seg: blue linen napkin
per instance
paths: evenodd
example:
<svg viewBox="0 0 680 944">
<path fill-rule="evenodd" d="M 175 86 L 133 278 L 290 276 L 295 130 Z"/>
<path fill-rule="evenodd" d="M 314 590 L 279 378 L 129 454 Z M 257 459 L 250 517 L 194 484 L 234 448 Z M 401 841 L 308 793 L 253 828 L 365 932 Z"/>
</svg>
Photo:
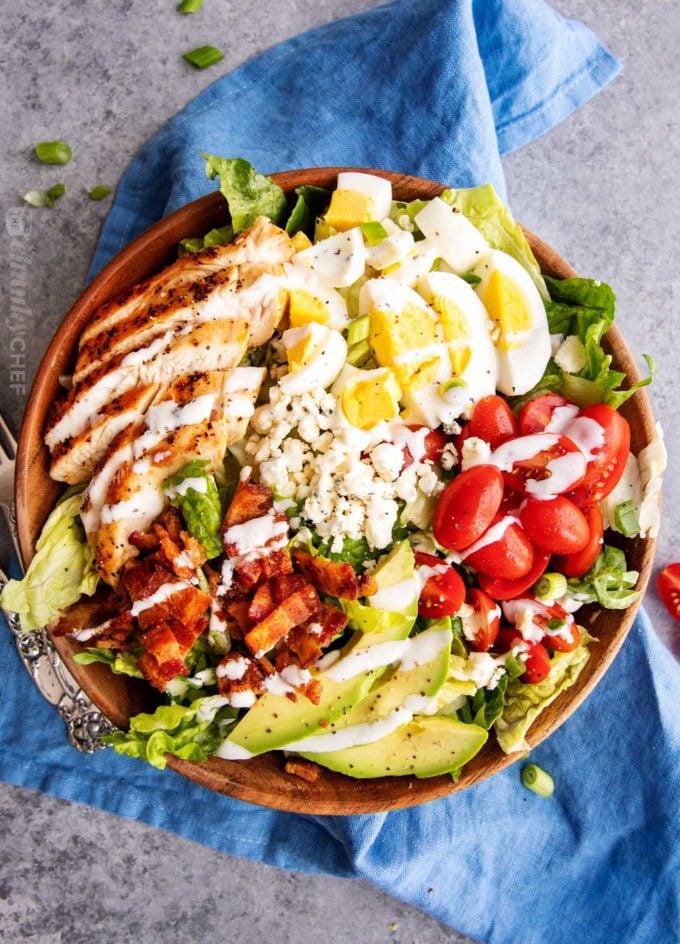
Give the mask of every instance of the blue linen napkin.
<svg viewBox="0 0 680 944">
<path fill-rule="evenodd" d="M 170 772 L 163 773 L 108 751 L 84 757 L 68 747 L 59 715 L 40 698 L 20 664 L 8 632 L 1 632 L 0 778 L 161 827 L 220 850 L 282 867 L 349 877 L 360 876 L 480 940 L 501 944 L 668 942 L 680 938 L 678 907 L 680 768 L 680 684 L 677 669 L 641 613 L 608 676 L 575 715 L 531 757 L 555 776 L 556 793 L 545 801 L 522 789 L 515 767 L 460 794 L 412 810 L 355 817 L 298 816 L 261 809 L 204 790 Z M 461 187 L 490 180 L 504 193 L 500 156 L 550 129 L 605 84 L 619 66 L 586 27 L 563 19 L 539 0 L 398 0 L 283 43 L 210 86 L 145 145 L 124 176 L 93 260 L 92 273 L 161 215 L 210 190 L 198 151 L 247 157 L 262 171 L 325 164 L 351 164 L 404 170 Z"/>
</svg>

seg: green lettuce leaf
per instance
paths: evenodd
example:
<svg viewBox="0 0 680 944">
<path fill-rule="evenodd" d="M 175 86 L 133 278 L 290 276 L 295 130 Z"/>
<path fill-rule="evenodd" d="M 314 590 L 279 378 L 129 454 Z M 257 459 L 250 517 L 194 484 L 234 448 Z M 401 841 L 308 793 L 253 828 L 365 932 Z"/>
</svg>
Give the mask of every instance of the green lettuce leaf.
<svg viewBox="0 0 680 944">
<path fill-rule="evenodd" d="M 587 645 L 594 640 L 581 626 L 581 644 L 572 652 L 556 652 L 552 659 L 550 672 L 543 682 L 533 685 L 522 683 L 517 677 L 507 684 L 504 707 L 494 726 L 498 742 L 504 753 L 509 753 L 528 750 L 529 746 L 525 740 L 526 733 L 537 716 L 563 692 L 576 682 L 590 655 Z"/>
<path fill-rule="evenodd" d="M 493 690 L 485 688 L 479 689 L 472 697 L 468 697 L 467 701 L 458 711 L 458 719 L 465 723 L 478 725 L 488 731 L 503 711 L 505 695 L 509 680 L 507 675 L 503 675 Z"/>
<path fill-rule="evenodd" d="M 316 218 L 324 213 L 328 206 L 330 199 L 330 193 L 327 189 L 308 185 L 304 185 L 294 189 L 297 199 L 286 224 L 286 232 L 292 236 L 302 230 L 311 240 L 314 236 Z"/>
<path fill-rule="evenodd" d="M 44 627 L 84 594 L 91 595 L 96 591 L 98 579 L 92 550 L 86 540 L 79 516 L 82 499 L 82 492 L 66 498 L 57 505 L 46 521 L 36 545 L 36 553 L 23 579 L 9 581 L 0 597 L 1 606 L 20 615 L 22 630 L 28 631 Z"/>
<path fill-rule="evenodd" d="M 441 199 L 464 214 L 476 227 L 494 249 L 502 250 L 517 260 L 530 275 L 544 300 L 548 300 L 548 293 L 542 273 L 522 228 L 514 219 L 508 207 L 500 198 L 491 183 L 478 187 L 456 190 L 452 189 L 446 190 L 441 194 Z"/>
<path fill-rule="evenodd" d="M 95 663 L 107 664 L 113 673 L 138 678 L 145 678 L 138 666 L 137 654 L 130 652 L 123 652 L 106 649 L 89 648 L 73 657 L 76 664 L 87 665 Z"/>
<path fill-rule="evenodd" d="M 234 238 L 234 230 L 230 223 L 224 227 L 214 229 L 210 231 L 203 237 L 194 237 L 181 240 L 179 244 L 179 256 L 192 254 L 201 250 L 215 246 L 229 244 Z"/>
<path fill-rule="evenodd" d="M 640 597 L 640 592 L 634 589 L 640 574 L 634 570 L 628 570 L 625 555 L 622 550 L 604 544 L 592 568 L 581 577 L 568 580 L 568 595 L 584 603 L 598 603 L 603 607 L 609 609 L 626 609 Z"/>
<path fill-rule="evenodd" d="M 221 537 L 222 507 L 214 476 L 205 472 L 206 460 L 193 460 L 165 481 L 163 487 L 170 503 L 181 511 L 188 530 L 192 536 L 201 542 L 209 559 L 217 557 L 225 551 Z M 191 486 L 187 480 L 199 480 L 205 483 L 200 489 Z"/>
<path fill-rule="evenodd" d="M 616 410 L 638 389 L 651 383 L 656 370 L 655 361 L 648 355 L 643 355 L 648 365 L 649 376 L 625 389 L 620 388 L 626 379 L 625 373 L 611 369 L 612 357 L 602 349 L 602 340 L 615 318 L 615 295 L 610 286 L 597 280 L 578 278 L 559 280 L 546 276 L 545 281 L 550 294 L 546 309 L 551 333 L 578 337 L 583 344 L 586 362 L 583 368 L 576 373 L 561 372 L 554 361 L 550 361 L 543 377 L 537 386 L 520 401 L 512 401 L 516 408 L 545 390 L 557 392 L 583 407 L 603 401 Z"/>
<path fill-rule="evenodd" d="M 275 224 L 283 223 L 288 213 L 288 204 L 283 190 L 270 178 L 260 174 L 245 160 L 241 158 L 228 159 L 210 155 L 200 154 L 206 161 L 205 173 L 211 180 L 218 176 L 220 180 L 220 189 L 228 204 L 234 233 L 238 233 L 247 228 L 260 216 L 266 216 Z"/>
<path fill-rule="evenodd" d="M 181 758 L 201 762 L 217 750 L 225 736 L 224 722 L 236 717 L 236 711 L 226 705 L 226 700 L 218 695 L 195 699 L 190 706 L 172 705 L 161 705 L 153 714 L 143 713 L 131 718 L 129 732 L 118 731 L 101 739 L 112 746 L 117 753 L 144 760 L 159 769 L 165 769 L 167 753 Z"/>
</svg>

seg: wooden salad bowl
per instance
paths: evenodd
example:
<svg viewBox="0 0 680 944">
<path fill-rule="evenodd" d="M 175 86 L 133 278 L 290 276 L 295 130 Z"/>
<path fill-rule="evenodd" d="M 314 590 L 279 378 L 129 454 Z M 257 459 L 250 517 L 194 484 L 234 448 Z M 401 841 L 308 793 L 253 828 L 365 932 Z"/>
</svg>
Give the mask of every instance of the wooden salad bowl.
<svg viewBox="0 0 680 944">
<path fill-rule="evenodd" d="M 24 567 L 32 560 L 36 538 L 63 488 L 49 477 L 49 456 L 43 438 L 49 406 L 60 394 L 59 377 L 72 371 L 80 334 L 98 307 L 175 260 L 179 239 L 201 235 L 228 222 L 226 203 L 218 190 L 183 207 L 147 230 L 112 260 L 80 296 L 54 336 L 43 359 L 31 391 L 19 439 L 16 478 L 17 523 Z M 228 761 L 212 757 L 202 764 L 168 757 L 168 766 L 191 780 L 214 791 L 266 807 L 302 813 L 337 814 L 375 813 L 416 805 L 460 791 L 506 768 L 523 755 L 504 755 L 492 735 L 482 751 L 466 765 L 456 784 L 448 774 L 429 779 L 403 777 L 357 780 L 324 769 L 314 784 L 284 772 L 281 753 L 270 753 L 246 762 Z M 586 627 L 598 640 L 577 682 L 543 711 L 531 728 L 526 741 L 534 748 L 563 724 L 601 680 L 619 650 L 634 619 L 639 603 L 623 611 L 593 609 L 585 612 Z M 78 666 L 71 658 L 80 648 L 73 639 L 63 637 L 54 639 L 55 647 L 83 689 L 117 727 L 126 727 L 130 716 L 142 710 L 153 710 L 158 698 L 146 683 L 113 674 L 104 665 Z M 653 438 L 654 421 L 647 393 L 638 390 L 620 410 L 631 426 L 632 450 L 636 454 Z M 445 189 L 441 184 L 408 175 L 373 170 L 369 171 L 391 180 L 396 199 L 433 198 Z M 304 184 L 333 187 L 339 171 L 357 168 L 316 168 L 278 173 L 273 177 L 286 192 Z M 655 539 L 622 539 L 630 567 L 640 571 L 639 588 L 644 592 L 650 576 L 655 548 Z M 543 272 L 563 279 L 577 275 L 569 264 L 532 232 L 525 232 Z M 625 372 L 630 383 L 640 379 L 635 361 L 618 328 L 614 325 L 606 336 L 606 348 L 612 353 L 615 367 Z"/>
</svg>

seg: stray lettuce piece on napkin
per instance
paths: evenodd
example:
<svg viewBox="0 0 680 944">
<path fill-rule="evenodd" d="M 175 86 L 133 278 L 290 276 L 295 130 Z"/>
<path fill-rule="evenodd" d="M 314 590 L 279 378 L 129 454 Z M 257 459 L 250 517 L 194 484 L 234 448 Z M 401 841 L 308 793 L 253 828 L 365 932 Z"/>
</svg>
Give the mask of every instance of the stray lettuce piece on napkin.
<svg viewBox="0 0 680 944">
<path fill-rule="evenodd" d="M 603 607 L 609 609 L 626 609 L 640 597 L 640 592 L 634 589 L 639 577 L 639 571 L 628 570 L 624 551 L 604 544 L 592 567 L 581 577 L 568 580 L 568 595 L 584 603 L 598 603 Z"/>
<path fill-rule="evenodd" d="M 441 199 L 464 214 L 482 234 L 493 248 L 506 252 L 518 261 L 528 272 L 544 300 L 548 300 L 548 293 L 543 276 L 522 228 L 514 219 L 508 207 L 500 198 L 491 183 L 474 188 L 445 190 L 441 195 Z"/>
<path fill-rule="evenodd" d="M 238 233 L 250 226 L 260 216 L 267 216 L 274 224 L 281 224 L 287 216 L 288 206 L 284 191 L 270 178 L 260 174 L 245 160 L 241 158 L 230 159 L 201 154 L 206 161 L 206 175 L 211 179 L 220 176 L 220 190 L 228 203 L 234 234 Z"/>
<path fill-rule="evenodd" d="M 93 552 L 86 540 L 79 516 L 82 499 L 82 492 L 67 497 L 56 506 L 46 521 L 36 545 L 36 553 L 23 579 L 9 581 L 0 597 L 0 605 L 6 609 L 20 614 L 22 630 L 27 631 L 42 628 L 58 616 L 61 611 L 78 600 L 83 594 L 91 595 L 95 592 L 99 578 L 95 568 Z"/>
<path fill-rule="evenodd" d="M 180 509 L 189 533 L 202 543 L 209 560 L 225 552 L 221 537 L 222 507 L 214 476 L 204 471 L 208 460 L 192 460 L 184 466 L 173 476 L 165 480 L 163 487 L 167 498 L 173 506 Z"/>
<path fill-rule="evenodd" d="M 588 644 L 595 639 L 581 626 L 581 644 L 571 652 L 555 652 L 552 659 L 550 672 L 543 682 L 534 685 L 522 683 L 518 677 L 510 681 L 505 694 L 505 702 L 502 712 L 495 722 L 494 728 L 500 748 L 507 754 L 530 749 L 524 738 L 530 726 L 538 715 L 562 693 L 576 682 L 589 657 Z"/>
<path fill-rule="evenodd" d="M 330 200 L 330 193 L 327 189 L 309 185 L 304 185 L 294 189 L 297 198 L 285 227 L 288 234 L 292 236 L 302 230 L 310 239 L 314 237 L 316 218 L 322 215 L 328 207 Z"/>
<path fill-rule="evenodd" d="M 166 767 L 166 753 L 185 759 L 200 762 L 215 752 L 226 735 L 224 722 L 235 718 L 237 712 L 228 706 L 225 699 L 220 696 L 208 696 L 194 701 L 190 706 L 172 705 L 160 705 L 153 714 L 143 713 L 131 718 L 129 732 L 118 731 L 101 739 L 111 745 L 118 754 L 144 760 L 160 770 Z"/>
</svg>

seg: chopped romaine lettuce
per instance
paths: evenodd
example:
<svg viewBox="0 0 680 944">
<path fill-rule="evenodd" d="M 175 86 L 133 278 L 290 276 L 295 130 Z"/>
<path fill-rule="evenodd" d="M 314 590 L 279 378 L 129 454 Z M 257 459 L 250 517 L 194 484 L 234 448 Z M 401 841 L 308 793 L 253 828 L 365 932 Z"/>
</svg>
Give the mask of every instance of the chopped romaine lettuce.
<svg viewBox="0 0 680 944">
<path fill-rule="evenodd" d="M 214 476 L 205 471 L 207 460 L 193 460 L 165 481 L 163 487 L 170 503 L 181 511 L 189 533 L 203 544 L 208 560 L 217 557 L 225 551 L 221 537 L 222 507 Z"/>
<path fill-rule="evenodd" d="M 97 663 L 107 664 L 113 673 L 138 678 L 145 678 L 138 666 L 137 654 L 130 652 L 115 651 L 110 649 L 89 648 L 85 651 L 75 655 L 74 660 L 77 664 L 86 665 Z"/>
<path fill-rule="evenodd" d="M 508 685 L 508 674 L 502 675 L 494 689 L 480 688 L 472 697 L 468 697 L 465 703 L 458 711 L 458 719 L 465 723 L 478 725 L 488 731 L 492 725 L 499 717 L 503 710 L 505 693 Z"/>
<path fill-rule="evenodd" d="M 260 216 L 266 216 L 275 224 L 281 223 L 287 215 L 288 206 L 284 191 L 270 178 L 260 174 L 245 160 L 241 158 L 228 159 L 210 155 L 202 154 L 206 161 L 206 175 L 211 179 L 220 176 L 220 189 L 228 204 L 234 233 L 238 233 L 250 226 Z"/>
<path fill-rule="evenodd" d="M 200 762 L 216 751 L 225 736 L 223 729 L 224 723 L 236 717 L 236 710 L 227 706 L 226 699 L 214 695 L 194 700 L 190 706 L 172 705 L 160 705 L 153 714 L 143 713 L 131 718 L 129 732 L 118 731 L 101 739 L 112 746 L 117 753 L 145 760 L 157 769 L 165 769 L 167 753 L 181 758 Z"/>
<path fill-rule="evenodd" d="M 0 597 L 0 603 L 4 608 L 20 615 L 22 630 L 27 631 L 42 628 L 58 616 L 61 611 L 79 599 L 83 594 L 92 595 L 96 590 L 98 579 L 92 550 L 86 540 L 79 516 L 83 493 L 71 495 L 57 505 L 48 518 L 36 545 L 36 553 L 23 579 L 9 581 Z"/>
<path fill-rule="evenodd" d="M 522 228 L 514 219 L 509 209 L 496 192 L 491 184 L 466 189 L 445 189 L 440 198 L 465 215 L 484 236 L 492 248 L 504 251 L 518 261 L 531 277 L 544 300 L 548 300 L 548 293 L 541 271 Z"/>
<path fill-rule="evenodd" d="M 604 544 L 592 568 L 581 577 L 568 580 L 568 595 L 584 603 L 598 602 L 602 607 L 609 609 L 626 609 L 640 597 L 640 592 L 634 589 L 639 576 L 638 571 L 628 570 L 624 551 Z"/>
<path fill-rule="evenodd" d="M 292 236 L 296 233 L 302 231 L 311 239 L 314 235 L 316 218 L 326 210 L 330 200 L 330 192 L 323 188 L 306 185 L 294 189 L 297 198 L 286 224 L 286 232 Z"/>
<path fill-rule="evenodd" d="M 588 645 L 594 639 L 581 627 L 581 644 L 570 652 L 555 652 L 551 661 L 551 669 L 544 681 L 537 684 L 524 684 L 517 677 L 508 683 L 505 695 L 505 702 L 501 714 L 496 720 L 494 726 L 498 742 L 503 751 L 507 754 L 530 749 L 524 738 L 530 726 L 538 715 L 564 691 L 576 682 L 589 657 Z"/>
</svg>

